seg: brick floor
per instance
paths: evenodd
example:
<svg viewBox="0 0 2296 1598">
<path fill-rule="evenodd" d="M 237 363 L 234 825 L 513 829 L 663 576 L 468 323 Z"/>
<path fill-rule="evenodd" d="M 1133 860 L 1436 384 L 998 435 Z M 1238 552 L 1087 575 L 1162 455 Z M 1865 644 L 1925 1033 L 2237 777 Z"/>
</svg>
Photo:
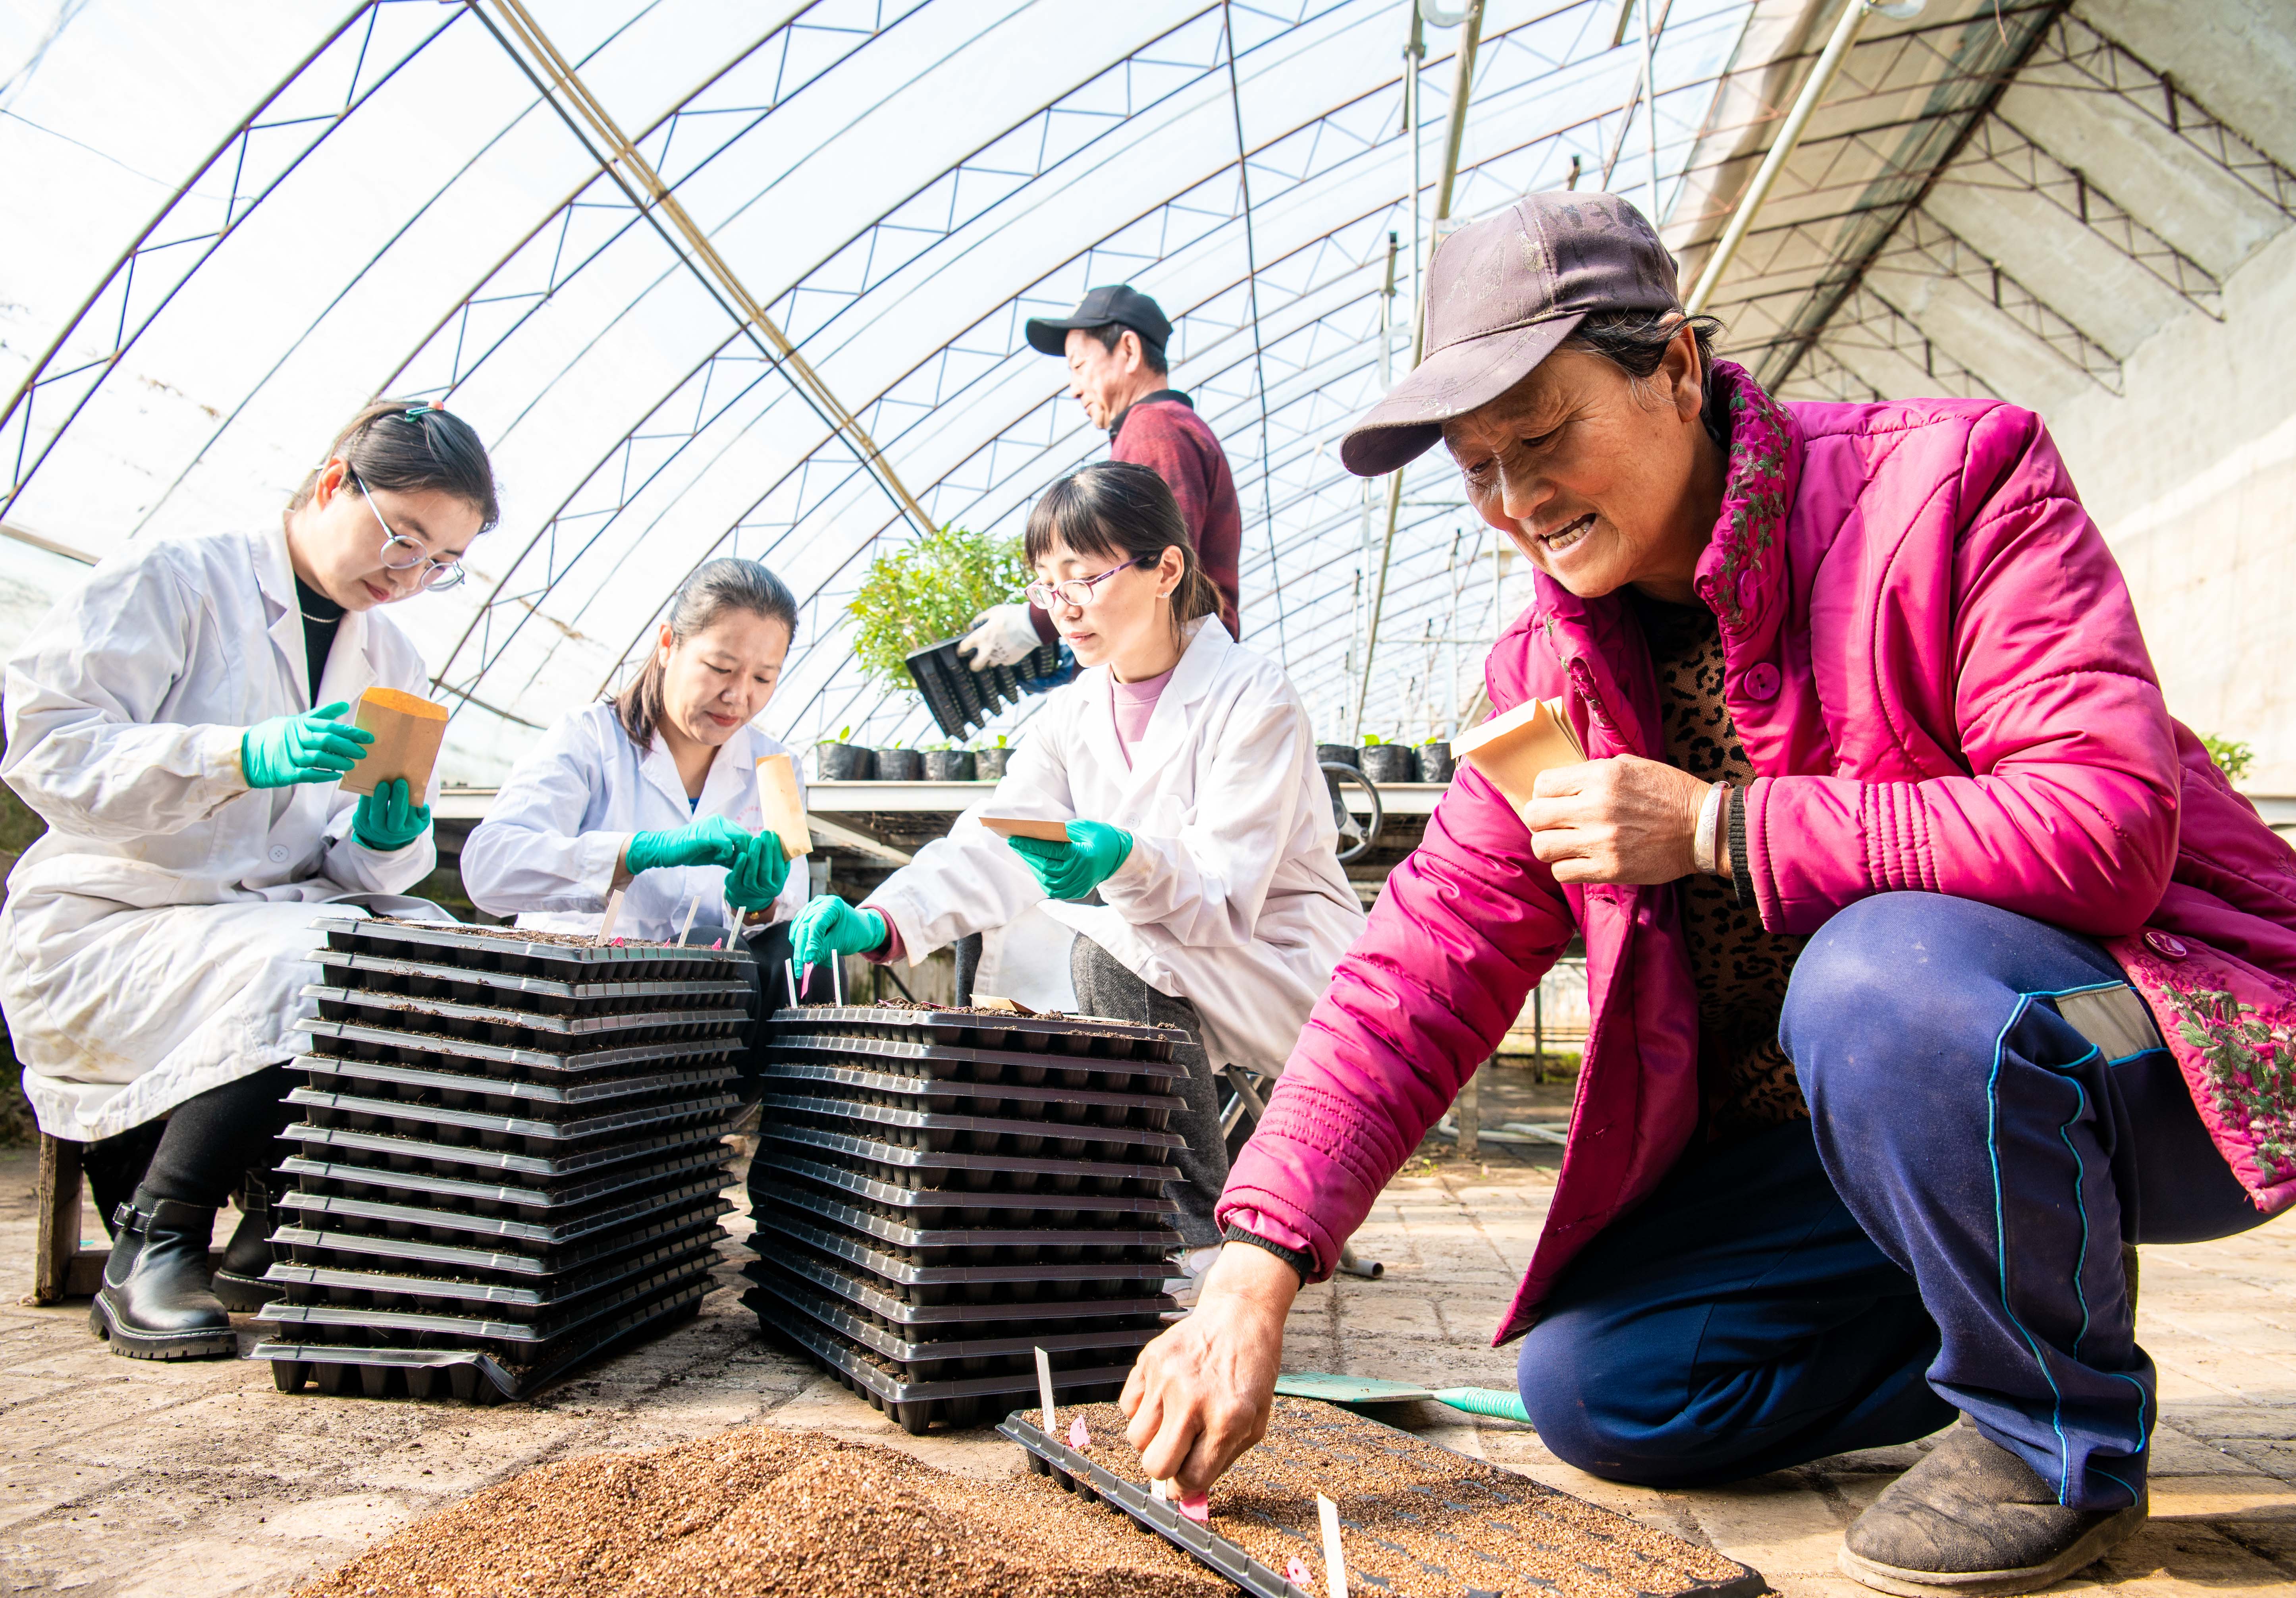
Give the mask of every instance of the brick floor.
<svg viewBox="0 0 2296 1598">
<path fill-rule="evenodd" d="M 0 1590 L 190 1598 L 283 1593 L 411 1519 L 504 1476 L 578 1452 L 650 1446 L 759 1420 L 891 1444 L 955 1470 L 996 1476 L 1019 1468 L 1013 1449 L 988 1431 L 913 1440 L 818 1372 L 763 1347 L 735 1297 L 734 1248 L 699 1320 L 524 1404 L 486 1409 L 277 1394 L 261 1368 L 220 1361 L 172 1366 L 112 1357 L 87 1331 L 85 1305 L 40 1308 L 0 1302 Z M 2145 1250 L 2139 1330 L 2162 1372 L 2150 1528 L 2102 1572 L 2060 1590 L 2106 1586 L 2132 1594 L 2284 1591 L 2296 1577 L 2296 1221 L 2284 1219 L 2228 1243 Z M 1513 1360 L 1488 1347 L 1490 1330 L 1529 1252 L 1551 1188 L 1554 1151 L 1491 1146 L 1487 1162 L 1414 1160 L 1356 1240 L 1358 1251 L 1386 1264 L 1382 1281 L 1341 1280 L 1304 1293 L 1291 1323 L 1287 1364 L 1439 1385 L 1508 1386 Z M 1561 1465 L 1528 1429 L 1423 1404 L 1390 1417 L 1460 1448 L 1716 1547 L 1760 1569 L 1785 1598 L 1866 1594 L 1834 1571 L 1840 1530 L 1919 1450 L 1920 1445 L 1841 1457 L 1719 1490 L 1665 1493 L 1613 1487 Z M 0 1152 L 0 1268 L 13 1283 L 29 1277 L 31 1158 Z"/>
</svg>

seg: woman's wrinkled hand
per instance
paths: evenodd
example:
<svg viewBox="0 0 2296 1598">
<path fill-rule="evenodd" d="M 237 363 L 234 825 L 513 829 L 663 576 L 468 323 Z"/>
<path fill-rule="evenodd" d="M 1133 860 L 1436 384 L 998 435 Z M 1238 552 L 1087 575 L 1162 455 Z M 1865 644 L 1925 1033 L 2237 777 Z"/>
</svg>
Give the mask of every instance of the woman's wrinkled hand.
<svg viewBox="0 0 2296 1598">
<path fill-rule="evenodd" d="M 1247 1244 L 1231 1244 L 1205 1279 L 1192 1314 L 1144 1348 L 1119 1401 L 1129 1421 L 1128 1435 L 1150 1479 L 1177 1479 L 1183 1495 L 1203 1495 L 1236 1458 L 1263 1437 L 1270 1417 L 1287 1315 L 1301 1283 L 1292 1266 L 1264 1249 Z"/>
<path fill-rule="evenodd" d="M 1542 771 L 1535 780 L 1533 798 L 1521 809 L 1538 859 L 1550 865 L 1557 882 L 1650 885 L 1670 882 L 1693 873 L 1693 831 L 1710 784 L 1671 765 L 1628 754 Z"/>
</svg>

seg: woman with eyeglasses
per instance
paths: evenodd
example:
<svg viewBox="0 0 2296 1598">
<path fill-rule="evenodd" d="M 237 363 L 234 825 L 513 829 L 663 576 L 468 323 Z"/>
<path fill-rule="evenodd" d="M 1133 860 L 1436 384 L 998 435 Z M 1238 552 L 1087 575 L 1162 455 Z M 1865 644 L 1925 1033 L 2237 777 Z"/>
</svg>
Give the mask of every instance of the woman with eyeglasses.
<svg viewBox="0 0 2296 1598">
<path fill-rule="evenodd" d="M 422 694 L 427 674 L 415 647 L 377 610 L 461 579 L 460 557 L 499 515 L 487 451 L 467 423 L 421 401 L 379 400 L 345 426 L 273 527 L 129 544 L 57 603 L 6 665 L 4 780 L 49 826 L 12 869 L 0 920 L 0 1001 L 42 1130 L 83 1145 L 81 1162 L 114 1240 L 91 1324 L 118 1355 L 150 1358 L 223 1357 L 237 1352 L 226 1307 L 259 1308 L 269 1256 L 266 1216 L 250 1205 L 211 1284 L 207 1251 L 217 1209 L 248 1174 L 275 1166 L 291 1055 L 297 1053 L 319 914 L 444 915 L 426 901 L 403 896 L 434 869 L 430 799 L 393 780 L 358 798 L 338 787 L 371 741 L 348 708 L 371 687 Z"/>
<path fill-rule="evenodd" d="M 1084 671 L 1046 699 L 994 794 L 887 879 L 859 909 L 826 896 L 809 903 L 794 933 L 800 962 L 846 952 L 912 962 L 969 933 L 1027 926 L 1065 938 L 1076 1009 L 1092 1016 L 1178 1026 L 1188 1033 L 1185 1105 L 1169 1124 L 1182 1137 L 1178 1224 L 1190 1275 L 1200 1274 L 1220 1240 L 1212 1212 L 1228 1171 L 1217 1073 L 1230 1063 L 1275 1075 L 1365 916 L 1336 860 L 1337 833 L 1306 709 L 1278 664 L 1238 645 L 1217 622 L 1218 597 L 1199 564 L 1171 491 L 1154 472 L 1136 464 L 1104 462 L 1055 482 L 1030 511 L 1024 553 L 1039 578 L 1027 597 L 1047 612 Z M 998 837 L 981 815 L 1061 821 L 1066 841 Z M 985 955 L 977 985 L 1000 993 L 998 964 Z M 1006 962 L 1038 951 L 1004 950 Z"/>
</svg>

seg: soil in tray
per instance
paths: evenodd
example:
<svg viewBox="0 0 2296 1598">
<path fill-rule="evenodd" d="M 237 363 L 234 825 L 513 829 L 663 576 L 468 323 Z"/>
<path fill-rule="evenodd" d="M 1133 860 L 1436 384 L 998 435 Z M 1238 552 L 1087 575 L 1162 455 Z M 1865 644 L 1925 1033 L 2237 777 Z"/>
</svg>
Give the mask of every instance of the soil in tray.
<svg viewBox="0 0 2296 1598">
<path fill-rule="evenodd" d="M 1296 1554 L 1313 1571 L 1312 1592 L 1325 1590 L 1316 1495 L 1320 1491 L 1338 1503 L 1351 1585 L 1398 1598 L 1461 1598 L 1472 1592 L 1552 1591 L 1564 1598 L 1623 1598 L 1677 1593 L 1743 1578 L 1744 1569 L 1718 1553 L 1414 1436 L 1325 1404 L 1279 1396 L 1266 1439 L 1239 1459 L 1210 1493 L 1210 1528 L 1278 1571 Z M 1098 1404 L 1064 1411 L 1058 1424 L 1065 1434 L 1069 1413 L 1081 1414 L 1090 1433 L 1092 1462 L 1134 1484 L 1145 1480 L 1116 1405 Z"/>
<path fill-rule="evenodd" d="M 301 1598 L 484 1598 L 514 1591 L 528 1598 L 868 1594 L 888 1598 L 1223 1598 L 1233 1589 L 1176 1549 L 1074 1499 L 1038 1476 L 988 1482 L 952 1476 L 888 1449 L 752 1426 L 667 1448 L 578 1456 L 512 1478 L 413 1523 L 302 1592 Z"/>
</svg>

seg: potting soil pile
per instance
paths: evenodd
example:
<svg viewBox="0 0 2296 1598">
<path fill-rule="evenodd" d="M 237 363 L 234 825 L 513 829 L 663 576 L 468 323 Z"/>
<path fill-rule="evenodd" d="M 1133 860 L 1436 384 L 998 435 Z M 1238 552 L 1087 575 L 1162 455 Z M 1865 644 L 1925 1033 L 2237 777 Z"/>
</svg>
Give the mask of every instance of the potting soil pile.
<svg viewBox="0 0 2296 1598">
<path fill-rule="evenodd" d="M 615 1343 L 694 1313 L 706 1289 L 727 1204 L 725 1134 L 741 1106 L 734 1086 L 752 1001 L 749 951 L 625 943 L 447 924 L 351 918 L 320 921 L 326 945 L 316 953 L 310 1051 L 297 1061 L 307 1081 L 289 1096 L 305 1117 L 284 1134 L 300 1148 L 281 1168 L 292 1187 L 273 1198 L 275 1300 L 260 1313 L 279 1330 L 253 1353 L 271 1361 L 279 1388 L 491 1399 L 525 1392 Z"/>
<path fill-rule="evenodd" d="M 1766 1591 L 1759 1576 L 1725 1556 L 1517 1475 L 1328 1404 L 1279 1396 L 1265 1440 L 1244 1454 L 1210 1491 L 1209 1528 L 1280 1574 L 1295 1557 L 1307 1564 L 1317 1595 L 1327 1590 L 1316 1494 L 1337 1503 L 1351 1588 L 1400 1598 L 1463 1598 L 1477 1593 L 1551 1593 L 1562 1598 L 1647 1598 L 1687 1593 L 1725 1598 Z M 1119 1409 L 1103 1404 L 1061 1413 L 1062 1430 L 1080 1414 L 1092 1443 L 1086 1459 L 1130 1483 L 1145 1479 Z"/>
<path fill-rule="evenodd" d="M 909 1429 L 997 1419 L 1037 1392 L 1034 1348 L 1046 1350 L 1057 1394 L 1079 1402 L 1116 1396 L 1140 1347 L 1160 1331 L 1177 1205 L 1164 1194 L 1181 1140 L 1167 1128 L 1185 1068 L 1171 1061 L 1178 1030 L 1081 1017 L 973 1011 L 805 1006 L 777 1010 L 768 1047 L 759 1147 L 750 1166 L 754 1286 L 746 1298 L 768 1338 L 808 1355 Z"/>
<path fill-rule="evenodd" d="M 954 1477 L 887 1449 L 753 1426 L 702 1440 L 640 1453 L 587 1455 L 529 1471 L 411 1525 L 303 1592 L 305 1598 L 596 1598 L 868 1594 L 893 1598 L 1216 1598 L 1233 1590 L 1176 1550 L 1078 1502 L 1038 1477 L 986 1483 Z"/>
</svg>

